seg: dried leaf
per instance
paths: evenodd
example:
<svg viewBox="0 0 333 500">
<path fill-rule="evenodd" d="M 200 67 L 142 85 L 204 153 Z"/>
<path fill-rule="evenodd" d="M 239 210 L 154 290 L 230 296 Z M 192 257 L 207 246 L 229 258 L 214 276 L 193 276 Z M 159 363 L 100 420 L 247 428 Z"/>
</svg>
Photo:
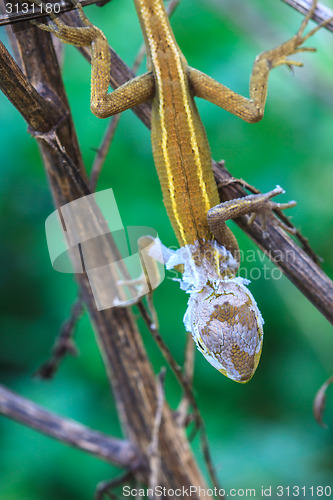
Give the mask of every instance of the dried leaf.
<svg viewBox="0 0 333 500">
<path fill-rule="evenodd" d="M 323 427 L 325 428 L 329 427 L 323 422 L 323 415 L 325 410 L 326 402 L 326 391 L 329 386 L 333 383 L 333 376 L 331 376 L 320 388 L 316 394 L 315 398 L 314 399 L 313 408 L 314 416 L 318 424 Z"/>
</svg>

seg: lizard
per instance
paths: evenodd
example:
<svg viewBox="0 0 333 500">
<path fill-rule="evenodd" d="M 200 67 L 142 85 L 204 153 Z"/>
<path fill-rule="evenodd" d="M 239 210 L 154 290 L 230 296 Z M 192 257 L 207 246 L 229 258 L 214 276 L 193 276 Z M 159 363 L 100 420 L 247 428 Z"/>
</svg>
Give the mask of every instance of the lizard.
<svg viewBox="0 0 333 500">
<path fill-rule="evenodd" d="M 263 320 L 255 300 L 248 288 L 248 280 L 238 277 L 239 255 L 236 239 L 225 221 L 246 214 L 262 214 L 273 217 L 272 210 L 293 207 L 295 202 L 280 204 L 270 199 L 284 191 L 279 187 L 265 194 L 251 195 L 220 204 L 216 183 L 213 176 L 211 154 L 205 130 L 198 113 L 194 97 L 204 98 L 250 123 L 256 123 L 263 117 L 267 92 L 268 77 L 271 70 L 281 65 L 302 66 L 300 62 L 288 58 L 294 54 L 316 50 L 302 45 L 330 19 L 304 34 L 305 29 L 318 3 L 314 0 L 296 35 L 280 45 L 257 56 L 251 73 L 249 98 L 243 97 L 200 71 L 189 66 L 176 41 L 162 0 L 134 0 L 146 47 L 148 72 L 133 79 L 109 93 L 110 56 L 108 42 L 103 32 L 88 20 L 79 3 L 76 7 L 83 22 L 84 27 L 70 27 L 52 13 L 48 24 L 34 22 L 37 26 L 52 33 L 64 42 L 77 46 L 91 46 L 91 110 L 98 118 L 105 118 L 147 101 L 152 101 L 151 135 L 153 156 L 160 182 L 166 210 L 180 246 L 179 250 L 167 252 L 167 269 L 182 267 L 181 288 L 190 294 L 184 320 L 185 329 L 192 334 L 198 349 L 215 368 L 234 381 L 244 383 L 251 379 L 259 363 L 263 340 Z M 43 3 L 39 0 L 34 0 L 38 5 Z"/>
</svg>

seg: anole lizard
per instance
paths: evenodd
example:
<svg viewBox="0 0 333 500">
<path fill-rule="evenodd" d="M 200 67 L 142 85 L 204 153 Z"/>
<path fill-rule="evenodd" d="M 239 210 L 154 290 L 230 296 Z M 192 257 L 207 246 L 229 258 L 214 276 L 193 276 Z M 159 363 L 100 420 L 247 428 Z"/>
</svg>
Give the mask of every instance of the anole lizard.
<svg viewBox="0 0 333 500">
<path fill-rule="evenodd" d="M 188 65 L 176 42 L 162 0 L 134 0 L 146 45 L 148 73 L 131 80 L 109 94 L 110 57 L 108 42 L 102 31 L 90 23 L 78 3 L 77 7 L 85 27 L 76 28 L 68 26 L 52 14 L 50 24 L 37 24 L 43 29 L 50 31 L 64 42 L 79 46 L 91 46 L 92 65 L 91 86 L 91 111 L 100 118 L 111 116 L 146 101 L 152 101 L 152 113 L 151 134 L 154 159 L 161 185 L 165 207 L 181 248 L 169 255 L 167 268 L 183 265 L 181 287 L 190 294 L 184 322 L 187 331 L 191 332 L 198 348 L 212 365 L 229 378 L 242 383 L 247 382 L 254 374 L 261 354 L 263 335 L 263 320 L 253 297 L 247 288 L 248 281 L 236 276 L 239 265 L 237 241 L 225 223 L 227 219 L 258 212 L 270 215 L 273 208 L 287 208 L 293 204 L 279 204 L 271 201 L 272 197 L 282 192 L 281 187 L 262 195 L 253 195 L 220 204 L 211 166 L 211 154 L 205 131 L 194 101 L 194 96 L 202 97 L 249 122 L 258 122 L 263 116 L 267 91 L 267 83 L 270 70 L 283 64 L 301 66 L 299 62 L 286 59 L 292 54 L 315 49 L 301 47 L 304 42 L 329 20 L 304 35 L 304 30 L 316 7 L 315 0 L 294 37 L 277 47 L 262 53 L 255 60 L 250 81 L 250 99 L 241 96 L 199 71 Z"/>
</svg>

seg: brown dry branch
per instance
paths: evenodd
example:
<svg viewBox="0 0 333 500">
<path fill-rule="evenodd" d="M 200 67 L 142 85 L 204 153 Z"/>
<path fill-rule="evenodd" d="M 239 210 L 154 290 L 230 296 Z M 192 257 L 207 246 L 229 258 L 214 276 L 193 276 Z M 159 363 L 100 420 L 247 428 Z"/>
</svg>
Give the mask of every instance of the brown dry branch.
<svg viewBox="0 0 333 500">
<path fill-rule="evenodd" d="M 317 24 L 321 24 L 323 22 L 327 19 L 333 17 L 333 11 L 324 5 L 318 2 L 312 18 Z M 281 0 L 302 14 L 306 14 L 309 10 L 312 4 L 312 0 Z M 327 25 L 324 28 L 330 31 L 333 31 L 333 20 Z"/>
<path fill-rule="evenodd" d="M 72 306 L 70 317 L 63 323 L 52 350 L 52 357 L 47 361 L 37 370 L 36 375 L 44 379 L 49 379 L 53 378 L 61 362 L 66 355 L 76 356 L 78 355 L 78 351 L 73 339 L 75 329 L 79 319 L 83 313 L 83 301 L 79 295 Z"/>
<path fill-rule="evenodd" d="M 45 410 L 31 401 L 18 395 L 6 388 L 0 385 L 0 413 L 7 417 L 36 430 L 48 436 L 56 439 L 79 450 L 89 453 L 97 457 L 120 467 L 125 467 L 133 471 L 143 464 L 139 452 L 130 441 L 115 438 L 91 429 L 75 421 L 61 417 Z"/>
</svg>

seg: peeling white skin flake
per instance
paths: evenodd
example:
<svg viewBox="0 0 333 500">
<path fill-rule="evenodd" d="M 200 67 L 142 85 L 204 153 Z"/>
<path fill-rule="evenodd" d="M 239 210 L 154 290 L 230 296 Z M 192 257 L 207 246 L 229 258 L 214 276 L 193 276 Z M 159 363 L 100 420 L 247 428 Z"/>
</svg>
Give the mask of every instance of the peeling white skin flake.
<svg viewBox="0 0 333 500">
<path fill-rule="evenodd" d="M 225 248 L 214 241 L 208 241 L 184 246 L 174 252 L 166 263 L 167 270 L 183 264 L 184 270 L 180 284 L 181 288 L 190 294 L 187 310 L 184 317 L 184 324 L 187 331 L 191 332 L 198 349 L 212 365 L 222 373 L 233 380 L 242 383 L 249 381 L 257 368 L 261 353 L 263 337 L 263 320 L 254 298 L 246 286 L 249 281 L 236 276 L 238 264 L 231 254 Z"/>
<path fill-rule="evenodd" d="M 205 284 L 209 281 L 213 283 L 221 281 L 221 276 L 235 276 L 239 265 L 230 252 L 214 241 L 204 243 L 205 247 L 209 247 L 212 260 L 202 256 L 202 250 L 197 242 L 195 245 L 187 245 L 182 247 L 175 251 L 171 257 L 166 261 L 166 268 L 171 269 L 178 265 L 184 265 L 184 270 L 180 283 L 180 287 L 188 293 L 192 293 L 195 291 L 200 291 Z M 216 266 L 212 265 L 218 263 L 219 272 L 217 274 Z M 199 257 L 196 262 L 195 257 Z"/>
</svg>

